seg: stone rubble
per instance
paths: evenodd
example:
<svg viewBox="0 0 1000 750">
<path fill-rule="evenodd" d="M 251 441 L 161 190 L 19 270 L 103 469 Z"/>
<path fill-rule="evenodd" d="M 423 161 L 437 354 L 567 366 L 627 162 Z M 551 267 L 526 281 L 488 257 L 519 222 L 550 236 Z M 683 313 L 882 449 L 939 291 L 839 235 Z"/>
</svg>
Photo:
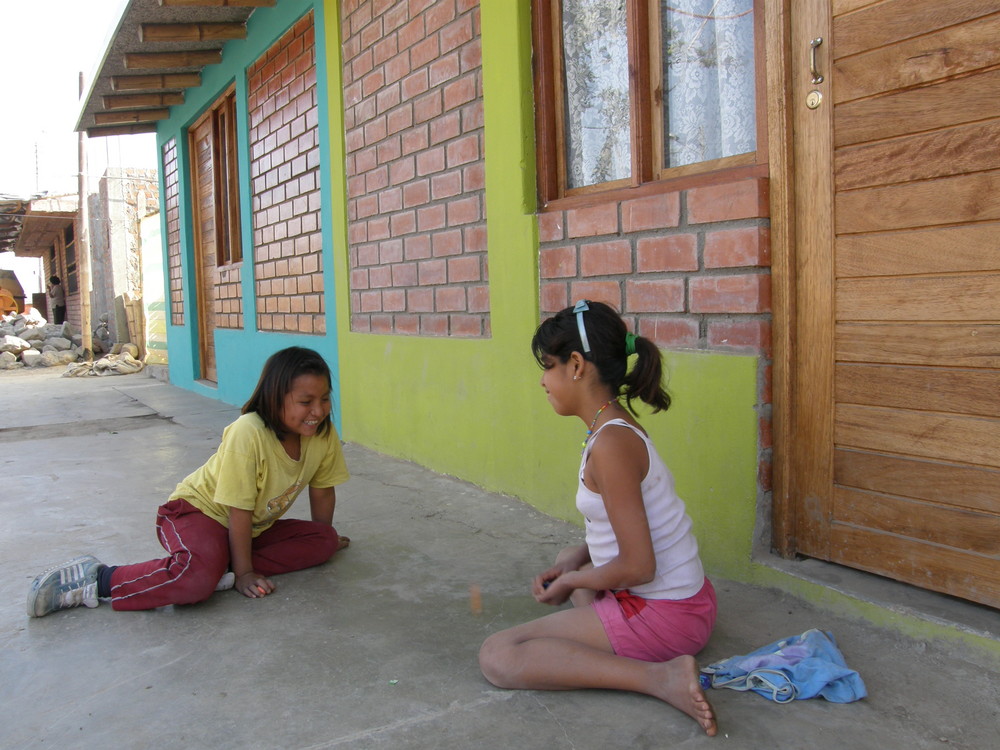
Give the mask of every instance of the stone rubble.
<svg viewBox="0 0 1000 750">
<path fill-rule="evenodd" d="M 82 337 L 75 327 L 68 322 L 57 324 L 48 323 L 37 310 L 32 309 L 25 313 L 0 315 L 0 370 L 28 367 L 48 367 L 68 365 L 72 367 L 83 359 Z M 117 371 L 127 370 L 132 372 L 142 369 L 142 363 L 137 361 L 138 349 L 134 344 L 111 344 L 107 329 L 107 313 L 100 317 L 98 328 L 92 340 L 92 350 L 95 355 L 107 353 L 116 363 L 120 361 L 120 367 L 103 367 L 89 368 L 96 374 L 113 374 Z"/>
</svg>

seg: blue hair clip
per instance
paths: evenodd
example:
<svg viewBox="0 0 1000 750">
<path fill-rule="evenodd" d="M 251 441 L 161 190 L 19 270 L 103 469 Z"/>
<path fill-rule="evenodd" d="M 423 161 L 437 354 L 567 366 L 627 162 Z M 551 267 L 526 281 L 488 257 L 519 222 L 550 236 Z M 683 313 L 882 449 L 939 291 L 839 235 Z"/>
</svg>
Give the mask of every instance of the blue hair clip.
<svg viewBox="0 0 1000 750">
<path fill-rule="evenodd" d="M 589 343 L 583 318 L 583 313 L 590 310 L 586 300 L 579 300 L 574 306 L 573 311 L 577 317 L 577 323 L 584 354 L 591 352 Z"/>
</svg>

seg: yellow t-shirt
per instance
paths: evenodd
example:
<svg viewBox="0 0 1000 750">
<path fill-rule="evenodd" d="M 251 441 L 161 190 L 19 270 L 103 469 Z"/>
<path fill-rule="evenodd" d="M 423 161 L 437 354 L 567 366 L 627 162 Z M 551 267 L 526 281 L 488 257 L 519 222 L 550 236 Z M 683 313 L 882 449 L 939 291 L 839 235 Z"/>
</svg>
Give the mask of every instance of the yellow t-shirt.
<svg viewBox="0 0 1000 750">
<path fill-rule="evenodd" d="M 219 448 L 208 461 L 178 484 L 169 500 L 183 498 L 210 517 L 228 527 L 229 507 L 252 510 L 253 536 L 258 536 L 284 514 L 305 487 L 326 488 L 340 484 L 349 478 L 338 434 L 332 425 L 325 436 L 301 437 L 300 459 L 296 461 L 288 456 L 274 432 L 266 427 L 256 412 L 243 415 L 225 428 Z"/>
</svg>

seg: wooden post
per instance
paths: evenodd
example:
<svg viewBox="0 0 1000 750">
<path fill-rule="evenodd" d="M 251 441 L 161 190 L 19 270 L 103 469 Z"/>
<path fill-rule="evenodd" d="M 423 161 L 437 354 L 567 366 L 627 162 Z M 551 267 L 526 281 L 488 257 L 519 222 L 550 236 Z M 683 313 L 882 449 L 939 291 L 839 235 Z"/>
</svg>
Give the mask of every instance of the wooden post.
<svg viewBox="0 0 1000 750">
<path fill-rule="evenodd" d="M 78 150 L 79 172 L 78 178 L 79 208 L 78 212 L 80 227 L 78 238 L 79 271 L 81 306 L 81 334 L 84 359 L 89 362 L 93 360 L 92 328 L 91 321 L 91 264 L 89 238 L 89 212 L 86 170 L 85 131 L 80 131 L 78 141 Z M 81 100 L 84 92 L 84 74 L 79 72 L 79 93 Z"/>
</svg>

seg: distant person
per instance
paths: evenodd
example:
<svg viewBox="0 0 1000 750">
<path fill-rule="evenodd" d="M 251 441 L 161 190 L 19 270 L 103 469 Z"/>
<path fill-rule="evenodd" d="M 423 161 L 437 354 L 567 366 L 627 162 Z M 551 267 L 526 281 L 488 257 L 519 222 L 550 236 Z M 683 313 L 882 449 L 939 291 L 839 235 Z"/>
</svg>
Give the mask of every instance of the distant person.
<svg viewBox="0 0 1000 750">
<path fill-rule="evenodd" d="M 184 479 L 157 513 L 157 536 L 169 556 L 139 564 L 108 566 L 88 554 L 41 573 L 32 583 L 27 600 L 27 615 L 37 617 L 76 606 L 97 607 L 100 599 L 110 599 L 113 610 L 146 610 L 173 604 L 193 604 L 209 598 L 214 591 L 234 588 L 248 598 L 263 598 L 276 590 L 270 576 L 323 564 L 351 541 L 338 535 L 332 524 L 336 501 L 335 486 L 349 479 L 339 437 L 330 419 L 331 376 L 328 366 L 318 352 L 293 346 L 273 354 L 265 363 L 259 382 L 239 417 L 223 431 L 221 445 L 207 463 Z M 312 520 L 280 519 L 307 485 Z"/>
<path fill-rule="evenodd" d="M 662 360 L 655 342 L 629 332 L 619 314 L 605 303 L 581 301 L 541 323 L 532 340 L 532 351 L 544 371 L 540 381 L 556 414 L 580 418 L 587 427 L 577 479 L 576 504 L 585 518 L 586 543 L 561 550 L 551 567 L 534 577 L 531 593 L 538 602 L 558 606 L 569 600 L 574 607 L 492 634 L 481 647 L 479 661 L 484 676 L 496 686 L 511 689 L 557 690 L 591 688 L 627 690 L 651 695 L 690 715 L 710 737 L 717 733 L 716 718 L 699 682 L 698 667 L 693 657 L 707 644 L 716 618 L 716 598 L 711 582 L 705 577 L 690 519 L 674 486 L 674 479 L 631 409 L 634 398 L 649 404 L 654 412 L 667 409 L 671 400 L 662 385 Z M 631 370 L 629 356 L 637 355 Z"/>
<path fill-rule="evenodd" d="M 60 279 L 56 274 L 49 277 L 49 283 L 47 291 L 50 309 L 52 313 L 54 323 L 58 325 L 66 322 L 66 309 L 65 292 Z"/>
</svg>

